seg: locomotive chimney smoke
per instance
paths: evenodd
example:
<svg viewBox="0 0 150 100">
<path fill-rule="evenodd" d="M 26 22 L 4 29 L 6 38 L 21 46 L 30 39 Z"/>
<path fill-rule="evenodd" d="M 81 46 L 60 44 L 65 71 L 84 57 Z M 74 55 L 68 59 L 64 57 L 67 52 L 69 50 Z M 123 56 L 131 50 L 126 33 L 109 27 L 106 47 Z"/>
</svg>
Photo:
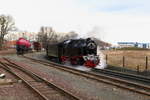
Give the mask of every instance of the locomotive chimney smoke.
<svg viewBox="0 0 150 100">
<path fill-rule="evenodd" d="M 98 46 L 97 51 L 97 52 L 100 58 L 100 64 L 95 68 L 102 69 L 103 69 L 107 67 L 106 61 L 104 55 L 100 50 Z"/>
<path fill-rule="evenodd" d="M 88 71 L 86 72 L 91 71 L 91 68 L 89 68 L 81 66 L 77 66 L 74 68 L 82 71 Z"/>
<path fill-rule="evenodd" d="M 89 31 L 86 35 L 86 37 L 90 37 L 97 38 L 101 40 L 102 36 L 102 33 L 104 33 L 102 28 L 101 28 L 97 26 L 96 26 L 94 27 L 93 27 L 91 31 Z"/>
</svg>

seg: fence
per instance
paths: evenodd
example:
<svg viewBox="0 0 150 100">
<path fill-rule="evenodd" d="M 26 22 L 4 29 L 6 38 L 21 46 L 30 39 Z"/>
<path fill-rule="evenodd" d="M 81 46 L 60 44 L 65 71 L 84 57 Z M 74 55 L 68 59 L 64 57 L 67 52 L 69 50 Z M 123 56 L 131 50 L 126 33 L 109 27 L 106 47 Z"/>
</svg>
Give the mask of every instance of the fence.
<svg viewBox="0 0 150 100">
<path fill-rule="evenodd" d="M 139 71 L 145 71 L 150 70 L 150 62 L 149 64 L 150 60 L 150 57 L 146 56 L 142 57 L 134 56 L 136 57 L 131 56 L 133 57 L 128 56 L 124 56 L 114 55 L 116 56 L 112 55 L 106 55 L 105 60 L 106 58 L 106 63 L 109 65 L 123 67 L 132 69 L 136 70 L 135 69 Z"/>
</svg>

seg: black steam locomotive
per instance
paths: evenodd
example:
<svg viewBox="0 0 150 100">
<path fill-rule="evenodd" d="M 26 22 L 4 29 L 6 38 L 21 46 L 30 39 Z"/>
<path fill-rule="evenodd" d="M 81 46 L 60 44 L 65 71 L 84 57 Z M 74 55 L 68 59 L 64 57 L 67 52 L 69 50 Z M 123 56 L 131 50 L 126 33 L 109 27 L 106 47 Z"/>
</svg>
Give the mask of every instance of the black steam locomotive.
<svg viewBox="0 0 150 100">
<path fill-rule="evenodd" d="M 48 44 L 46 49 L 46 53 L 48 57 L 58 59 L 59 62 L 62 63 L 66 63 L 64 62 L 69 61 L 71 64 L 76 65 L 83 65 L 89 67 L 94 67 L 99 64 L 99 56 L 97 54 L 97 45 L 94 41 L 89 38 L 85 39 L 74 39 L 66 40 L 60 43 L 54 44 Z"/>
</svg>

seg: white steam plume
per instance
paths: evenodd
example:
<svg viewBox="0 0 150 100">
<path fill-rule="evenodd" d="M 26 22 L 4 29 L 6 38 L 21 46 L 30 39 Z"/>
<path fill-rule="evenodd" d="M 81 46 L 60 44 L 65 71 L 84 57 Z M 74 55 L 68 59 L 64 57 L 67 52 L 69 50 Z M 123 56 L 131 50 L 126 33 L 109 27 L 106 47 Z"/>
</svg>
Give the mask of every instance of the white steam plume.
<svg viewBox="0 0 150 100">
<path fill-rule="evenodd" d="M 96 38 L 100 40 L 104 38 L 105 33 L 103 27 L 95 26 L 90 30 L 92 31 L 90 31 L 86 34 L 88 37 L 92 37 Z"/>
<path fill-rule="evenodd" d="M 100 51 L 99 46 L 97 49 L 97 52 L 100 58 L 100 64 L 95 67 L 98 69 L 103 69 L 107 67 L 107 66 L 104 54 Z"/>
</svg>

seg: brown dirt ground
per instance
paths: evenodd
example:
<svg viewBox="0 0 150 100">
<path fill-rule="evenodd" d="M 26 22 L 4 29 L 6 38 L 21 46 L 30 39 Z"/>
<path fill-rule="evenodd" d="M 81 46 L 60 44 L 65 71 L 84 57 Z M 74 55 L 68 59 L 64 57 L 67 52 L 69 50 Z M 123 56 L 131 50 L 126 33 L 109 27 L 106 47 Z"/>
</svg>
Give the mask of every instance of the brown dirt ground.
<svg viewBox="0 0 150 100">
<path fill-rule="evenodd" d="M 14 49 L 7 49 L 3 50 L 0 50 L 0 55 L 3 55 L 14 54 L 16 53 L 16 50 Z"/>
</svg>

